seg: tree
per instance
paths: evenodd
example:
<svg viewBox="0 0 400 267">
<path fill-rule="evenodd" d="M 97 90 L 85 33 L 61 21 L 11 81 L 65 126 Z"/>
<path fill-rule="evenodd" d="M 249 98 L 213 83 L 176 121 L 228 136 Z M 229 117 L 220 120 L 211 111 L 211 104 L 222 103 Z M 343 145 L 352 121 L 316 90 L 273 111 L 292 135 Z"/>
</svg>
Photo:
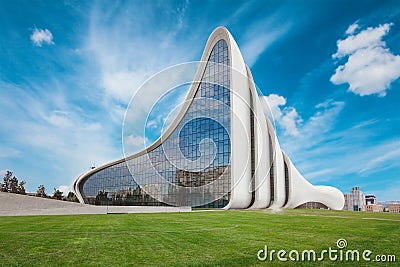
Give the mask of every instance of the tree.
<svg viewBox="0 0 400 267">
<path fill-rule="evenodd" d="M 8 171 L 7 171 L 3 179 L 4 182 L 1 185 L 1 191 L 4 192 L 9 192 L 9 190 L 11 186 L 11 181 L 13 173 L 14 172 Z"/>
<path fill-rule="evenodd" d="M 63 198 L 63 192 L 59 191 L 58 189 L 54 188 L 54 192 L 52 198 L 59 200 L 62 200 Z"/>
<path fill-rule="evenodd" d="M 25 187 L 26 182 L 24 181 L 19 182 L 17 177 L 15 176 L 13 176 L 13 172 L 9 171 L 7 171 L 3 179 L 3 183 L 0 183 L 0 190 L 1 192 L 5 192 L 21 194 L 26 194 L 24 185 Z"/>
<path fill-rule="evenodd" d="M 64 197 L 64 200 L 72 202 L 79 202 L 78 198 L 76 196 L 73 192 L 69 192 L 67 196 L 68 197 Z"/>
<path fill-rule="evenodd" d="M 39 185 L 36 195 L 36 196 L 41 197 L 47 197 L 46 193 L 45 192 L 45 186 L 43 185 Z"/>
<path fill-rule="evenodd" d="M 107 204 L 108 206 L 109 201 L 108 196 L 108 192 L 103 191 L 99 191 L 96 197 L 95 204 L 96 205 L 105 205 Z"/>
<path fill-rule="evenodd" d="M 18 179 L 14 176 L 10 181 L 10 187 L 8 189 L 9 192 L 14 193 L 18 193 L 19 189 L 18 191 Z"/>
<path fill-rule="evenodd" d="M 25 187 L 24 187 L 26 183 L 25 181 L 21 181 L 19 184 L 18 189 L 18 193 L 21 194 L 25 195 L 26 194 Z"/>
</svg>

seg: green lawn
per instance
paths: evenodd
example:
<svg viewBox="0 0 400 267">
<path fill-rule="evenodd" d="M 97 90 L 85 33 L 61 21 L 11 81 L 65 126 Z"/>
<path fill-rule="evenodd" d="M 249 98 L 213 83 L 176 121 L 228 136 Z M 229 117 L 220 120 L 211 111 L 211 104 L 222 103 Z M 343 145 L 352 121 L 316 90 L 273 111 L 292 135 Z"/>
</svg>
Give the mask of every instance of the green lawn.
<svg viewBox="0 0 400 267">
<path fill-rule="evenodd" d="M 364 266 L 368 265 L 389 266 L 400 266 L 400 214 L 309 210 L 287 210 L 276 213 L 268 210 L 260 211 L 202 211 L 187 213 L 129 214 L 58 216 L 0 217 L 0 266 L 163 266 L 314 266 L 329 265 Z M 257 260 L 257 252 L 267 244 L 269 249 L 289 251 L 311 249 L 318 253 L 330 247 L 337 250 L 336 241 L 340 238 L 346 238 L 348 245 L 343 251 L 356 249 L 361 252 L 368 249 L 374 253 L 369 257 L 373 260 L 376 254 L 397 255 L 395 263 L 381 263 L 360 261 L 359 263 L 342 261 L 330 261 L 327 255 L 324 262 L 281 262 L 276 259 L 263 261 Z"/>
</svg>

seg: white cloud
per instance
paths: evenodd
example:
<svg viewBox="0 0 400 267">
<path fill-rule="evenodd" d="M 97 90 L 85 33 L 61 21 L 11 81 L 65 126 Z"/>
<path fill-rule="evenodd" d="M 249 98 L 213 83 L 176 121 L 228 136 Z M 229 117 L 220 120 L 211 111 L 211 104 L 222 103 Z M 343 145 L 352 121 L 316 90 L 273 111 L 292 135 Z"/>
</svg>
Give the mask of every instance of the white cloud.
<svg viewBox="0 0 400 267">
<path fill-rule="evenodd" d="M 289 108 L 285 108 L 284 111 L 284 116 L 281 117 L 280 123 L 285 130 L 287 135 L 296 136 L 299 134 L 298 128 L 298 124 L 302 121 L 300 117 L 295 108 L 291 107 Z"/>
<path fill-rule="evenodd" d="M 282 112 L 280 108 L 280 106 L 282 106 L 286 105 L 286 98 L 283 97 L 276 94 L 271 94 L 263 97 L 267 102 L 274 118 L 275 119 L 279 118 L 282 116 Z M 263 111 L 266 113 L 268 113 L 267 109 Z"/>
<path fill-rule="evenodd" d="M 347 56 L 352 54 L 360 49 L 369 48 L 380 47 L 385 46 L 385 42 L 381 39 L 389 32 L 390 24 L 385 24 L 375 28 L 370 27 L 366 29 L 355 35 L 353 35 L 354 32 L 344 40 L 339 40 L 337 43 L 338 49 L 337 53 L 332 56 L 335 58 L 339 58 Z"/>
<path fill-rule="evenodd" d="M 47 29 L 41 29 L 35 28 L 33 32 L 30 37 L 31 41 L 35 44 L 34 45 L 41 47 L 43 43 L 50 45 L 54 44 L 53 40 L 53 36 L 51 32 Z"/>
<path fill-rule="evenodd" d="M 121 70 L 116 72 L 110 72 L 106 71 L 102 77 L 102 85 L 106 91 L 106 95 L 122 103 L 128 103 L 136 89 L 139 87 L 148 75 L 148 73 L 137 72 L 129 71 L 125 71 Z"/>
<path fill-rule="evenodd" d="M 71 127 L 74 125 L 74 121 L 72 121 L 70 120 L 68 112 L 63 111 L 59 110 L 54 110 L 54 111 L 49 114 L 50 115 L 45 116 L 45 119 L 51 124 L 57 127 L 65 127 L 63 128 Z"/>
<path fill-rule="evenodd" d="M 127 138 L 126 143 L 131 145 L 134 146 L 140 146 L 144 144 L 145 143 L 145 139 L 141 136 L 137 136 L 129 135 Z"/>
<path fill-rule="evenodd" d="M 59 191 L 63 192 L 63 196 L 65 196 L 65 198 L 68 194 L 68 193 L 73 191 L 71 186 L 66 185 L 62 185 L 57 188 Z"/>
<path fill-rule="evenodd" d="M 346 31 L 347 36 L 348 35 L 350 35 L 354 34 L 357 29 L 358 29 L 359 25 L 357 23 L 353 23 L 355 24 L 350 25 Z"/>
<path fill-rule="evenodd" d="M 359 25 L 353 24 L 347 29 L 348 38 L 337 41 L 338 50 L 332 57 L 338 59 L 347 58 L 347 62 L 343 65 L 340 65 L 330 79 L 332 83 L 337 84 L 349 83 L 349 91 L 361 96 L 375 94 L 381 96 L 385 96 L 387 91 L 390 87 L 391 83 L 400 77 L 400 56 L 392 54 L 382 39 L 389 31 L 391 24 L 387 24 L 381 25 L 375 28 L 370 27 L 356 34 L 354 34 Z"/>
<path fill-rule="evenodd" d="M 148 143 L 148 139 L 142 136 L 137 136 L 133 134 L 131 134 L 124 138 L 123 142 L 124 148 L 124 152 L 125 156 L 128 156 L 133 154 L 144 149 Z"/>
<path fill-rule="evenodd" d="M 272 111 L 273 118 L 278 124 L 285 132 L 285 135 L 296 136 L 299 134 L 298 127 L 302 120 L 295 108 L 291 107 L 284 107 L 286 104 L 286 99 L 283 97 L 276 94 L 271 94 L 267 96 L 263 96 L 264 100 L 268 103 L 270 110 L 265 110 L 264 106 L 264 113 L 268 114 Z"/>
</svg>

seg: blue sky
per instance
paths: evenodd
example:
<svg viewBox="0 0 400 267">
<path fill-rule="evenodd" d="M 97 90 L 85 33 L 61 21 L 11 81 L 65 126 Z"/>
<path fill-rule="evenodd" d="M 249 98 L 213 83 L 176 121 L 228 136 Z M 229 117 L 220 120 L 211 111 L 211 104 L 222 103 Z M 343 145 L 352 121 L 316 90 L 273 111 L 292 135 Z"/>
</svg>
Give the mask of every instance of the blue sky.
<svg viewBox="0 0 400 267">
<path fill-rule="evenodd" d="M 78 175 L 88 170 L 93 163 L 97 166 L 123 157 L 121 136 L 124 113 L 132 95 L 143 82 L 153 74 L 175 64 L 199 60 L 209 35 L 218 25 L 226 26 L 236 40 L 253 74 L 256 83 L 270 103 L 276 119 L 278 136 L 282 147 L 303 175 L 313 183 L 337 186 L 345 193 L 357 185 L 366 193 L 375 193 L 379 200 L 400 200 L 400 6 L 398 1 L 133 1 L 14 1 L 2 0 L 0 12 L 2 31 L 0 38 L 0 172 L 13 171 L 20 180 L 26 179 L 28 191 L 36 191 L 38 184 L 45 184 L 49 194 L 55 186 L 66 190 Z"/>
</svg>

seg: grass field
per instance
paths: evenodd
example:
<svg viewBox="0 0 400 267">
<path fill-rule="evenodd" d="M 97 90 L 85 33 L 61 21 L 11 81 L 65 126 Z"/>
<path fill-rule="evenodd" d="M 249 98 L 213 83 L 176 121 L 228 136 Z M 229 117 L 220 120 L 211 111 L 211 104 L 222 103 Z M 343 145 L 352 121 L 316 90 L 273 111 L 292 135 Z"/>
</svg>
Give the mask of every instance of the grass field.
<svg viewBox="0 0 400 267">
<path fill-rule="evenodd" d="M 54 216 L 0 217 L 0 265 L 5 266 L 223 266 L 318 266 L 324 265 L 369 266 L 400 266 L 400 214 L 309 210 L 287 210 L 277 213 L 260 211 L 202 211 L 187 213 L 129 214 Z M 368 249 L 372 251 L 371 260 L 378 254 L 397 256 L 396 262 L 387 263 L 367 262 L 361 259 L 359 263 L 342 261 L 331 261 L 327 255 L 324 262 L 294 261 L 281 262 L 277 259 L 262 261 L 257 260 L 257 252 L 267 245 L 268 249 L 292 251 L 315 250 L 318 258 L 321 251 L 330 247 L 337 250 L 336 241 L 340 238 L 347 239 L 347 249 L 363 251 Z"/>
</svg>

